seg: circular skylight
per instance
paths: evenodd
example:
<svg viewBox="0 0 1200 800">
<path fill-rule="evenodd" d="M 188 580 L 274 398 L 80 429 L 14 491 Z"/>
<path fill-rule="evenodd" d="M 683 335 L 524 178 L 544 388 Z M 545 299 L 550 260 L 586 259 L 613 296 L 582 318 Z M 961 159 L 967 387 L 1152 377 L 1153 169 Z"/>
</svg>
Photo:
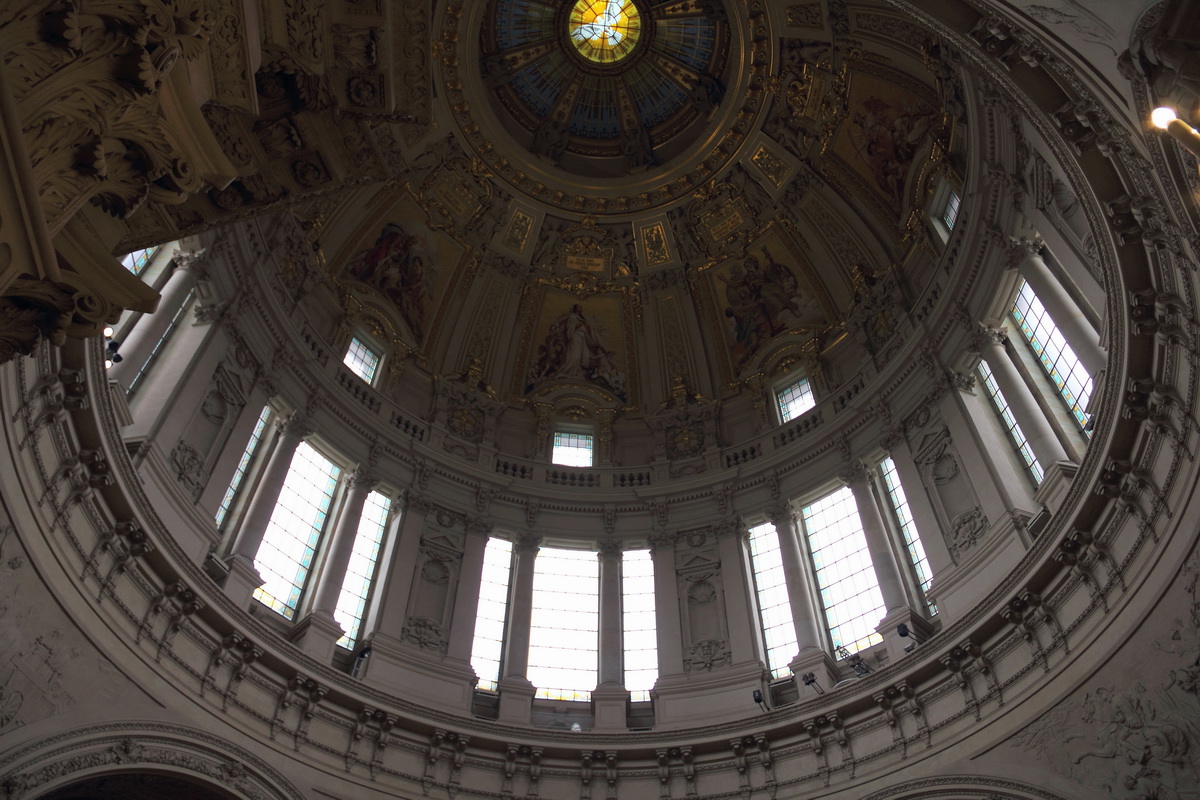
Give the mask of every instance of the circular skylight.
<svg viewBox="0 0 1200 800">
<path fill-rule="evenodd" d="M 582 56 L 590 61 L 602 64 L 613 63 L 622 59 L 636 47 L 641 31 L 641 17 L 637 6 L 629 0 L 577 0 L 568 17 L 568 32 L 571 42 Z"/>
</svg>

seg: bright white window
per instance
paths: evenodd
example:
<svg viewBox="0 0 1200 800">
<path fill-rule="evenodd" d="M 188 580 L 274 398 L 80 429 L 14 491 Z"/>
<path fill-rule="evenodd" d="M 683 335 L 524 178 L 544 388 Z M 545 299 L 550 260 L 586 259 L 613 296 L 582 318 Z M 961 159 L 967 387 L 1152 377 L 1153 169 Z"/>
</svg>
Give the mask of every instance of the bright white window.
<svg viewBox="0 0 1200 800">
<path fill-rule="evenodd" d="M 159 248 L 156 246 L 150 248 L 132 251 L 122 258 L 122 264 L 128 270 L 135 275 L 140 275 L 145 269 Z"/>
<path fill-rule="evenodd" d="M 381 356 L 375 352 L 366 344 L 356 337 L 352 337 L 350 344 L 344 357 L 343 362 L 350 370 L 368 384 L 372 383 L 377 371 Z"/>
<path fill-rule="evenodd" d="M 936 605 L 929 601 L 926 596 L 932 580 L 932 572 L 894 463 L 890 456 L 881 461 L 880 468 L 892 507 L 922 594 L 932 615 L 937 613 Z"/>
<path fill-rule="evenodd" d="M 1090 418 L 1085 411 L 1092 392 L 1092 379 L 1054 323 L 1029 284 L 1023 282 L 1011 312 L 1013 318 L 1031 349 L 1058 392 L 1070 413 L 1083 431 Z"/>
<path fill-rule="evenodd" d="M 341 470 L 303 441 L 297 448 L 277 504 L 255 559 L 255 566 L 265 583 L 254 591 L 254 597 L 288 619 L 293 619 L 317 547 L 325 527 Z"/>
<path fill-rule="evenodd" d="M 215 523 L 219 530 L 222 526 L 236 496 L 249 467 L 252 462 L 266 425 L 270 416 L 270 407 L 264 407 L 259 417 L 225 494 L 215 516 Z"/>
<path fill-rule="evenodd" d="M 139 386 L 181 322 L 184 315 L 196 293 L 193 288 L 186 296 L 181 304 L 176 310 L 171 320 L 154 346 L 148 357 L 131 380 L 127 390 L 127 396 L 131 398 Z"/>
<path fill-rule="evenodd" d="M 390 514 L 392 504 L 390 498 L 380 492 L 372 491 L 366 499 L 333 618 L 343 627 L 344 635 L 337 640 L 337 645 L 349 649 L 354 647 L 359 637 L 364 611 L 374 577 L 380 549 Z"/>
<path fill-rule="evenodd" d="M 959 195 L 955 191 L 949 190 L 946 200 L 941 213 L 941 219 L 947 230 L 952 231 L 956 223 L 959 213 L 961 202 Z"/>
<path fill-rule="evenodd" d="M 554 699 L 587 701 L 598 681 L 598 603 L 599 565 L 596 552 L 541 548 L 535 561 L 532 618 L 527 678 L 537 687 L 536 697 Z"/>
<path fill-rule="evenodd" d="M 477 688 L 494 692 L 498 686 L 505 631 L 512 558 L 512 543 L 506 540 L 491 538 L 486 545 L 472 649 L 471 664 L 478 678 Z"/>
<path fill-rule="evenodd" d="M 1044 475 L 1043 469 L 1028 444 L 1027 439 L 1011 412 L 1010 408 L 993 376 L 992 372 L 986 361 L 981 361 L 978 368 L 978 374 L 1013 444 L 1024 464 L 1035 485 L 1040 485 Z"/>
<path fill-rule="evenodd" d="M 624 685 L 630 692 L 632 701 L 648 701 L 658 673 L 653 561 L 649 550 L 629 550 L 622 553 L 622 608 L 624 660 Z"/>
<path fill-rule="evenodd" d="M 786 423 L 798 417 L 816 405 L 809 381 L 805 378 L 801 378 L 797 381 L 776 393 L 782 423 Z"/>
<path fill-rule="evenodd" d="M 850 487 L 844 487 L 803 508 L 802 519 L 810 547 L 828 630 L 835 652 L 842 648 L 852 653 L 883 641 L 875 630 L 886 611 L 869 552 L 858 511 Z"/>
<path fill-rule="evenodd" d="M 761 625 L 763 632 L 768 665 L 774 679 L 789 675 L 788 665 L 792 657 L 796 655 L 798 648 L 780 550 L 779 536 L 773 524 L 767 522 L 750 529 L 749 543 Z"/>
<path fill-rule="evenodd" d="M 554 435 L 552 458 L 552 464 L 575 467 L 589 467 L 593 465 L 593 436 L 589 434 L 558 431 Z"/>
</svg>

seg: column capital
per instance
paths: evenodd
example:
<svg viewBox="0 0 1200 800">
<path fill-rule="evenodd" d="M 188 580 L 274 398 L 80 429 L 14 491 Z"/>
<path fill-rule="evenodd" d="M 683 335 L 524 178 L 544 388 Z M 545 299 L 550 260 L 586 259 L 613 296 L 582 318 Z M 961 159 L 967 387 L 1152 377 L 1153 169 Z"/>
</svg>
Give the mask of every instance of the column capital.
<svg viewBox="0 0 1200 800">
<path fill-rule="evenodd" d="M 657 553 L 660 548 L 673 550 L 677 540 L 678 536 L 677 532 L 663 531 L 651 533 L 648 539 L 652 555 Z"/>
<path fill-rule="evenodd" d="M 313 434 L 315 430 L 308 414 L 304 412 L 295 412 L 279 423 L 278 429 L 281 434 L 294 436 L 297 438 L 302 439 Z"/>
<path fill-rule="evenodd" d="M 464 523 L 467 534 L 486 537 L 490 535 L 494 529 L 495 525 L 492 521 L 480 517 L 470 516 L 466 516 Z"/>
<path fill-rule="evenodd" d="M 743 540 L 748 538 L 749 532 L 741 517 L 737 516 L 728 518 L 717 522 L 712 525 L 711 529 L 716 538 L 720 539 L 727 537 L 731 537 Z"/>
<path fill-rule="evenodd" d="M 780 499 L 772 503 L 766 510 L 768 517 L 772 523 L 777 529 L 784 523 L 795 523 L 797 516 L 797 511 L 789 501 Z"/>
<path fill-rule="evenodd" d="M 971 335 L 968 347 L 971 351 L 982 354 L 988 348 L 994 346 L 1003 347 L 1008 337 L 1008 330 L 1005 326 L 994 327 L 981 324 Z"/>
<path fill-rule="evenodd" d="M 870 477 L 870 470 L 860 462 L 845 466 L 836 476 L 844 484 L 851 487 L 865 485 Z"/>
<path fill-rule="evenodd" d="M 1014 235 L 1009 237 L 1008 268 L 1013 269 L 1019 266 L 1022 261 L 1035 256 L 1040 257 L 1045 247 L 1045 243 L 1042 237 L 1034 230 L 1021 235 Z"/>
<path fill-rule="evenodd" d="M 521 552 L 529 552 L 536 553 L 540 548 L 542 540 L 542 536 L 528 532 L 519 532 L 514 541 L 515 549 Z"/>
<path fill-rule="evenodd" d="M 616 558 L 620 558 L 623 549 L 622 544 L 619 540 L 613 539 L 604 539 L 599 542 L 597 549 L 601 559 Z"/>
<path fill-rule="evenodd" d="M 380 483 L 380 478 L 377 472 L 373 468 L 360 466 L 346 477 L 346 483 L 349 488 L 362 488 L 368 492 L 374 489 Z"/>
</svg>

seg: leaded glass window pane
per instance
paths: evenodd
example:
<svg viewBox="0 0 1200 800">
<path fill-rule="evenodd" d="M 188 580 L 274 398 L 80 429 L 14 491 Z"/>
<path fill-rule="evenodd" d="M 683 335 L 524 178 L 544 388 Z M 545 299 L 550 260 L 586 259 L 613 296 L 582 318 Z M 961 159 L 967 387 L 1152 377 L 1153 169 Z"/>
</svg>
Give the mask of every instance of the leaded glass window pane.
<svg viewBox="0 0 1200 800">
<path fill-rule="evenodd" d="M 591 691 L 598 683 L 598 662 L 599 564 L 596 552 L 542 548 L 537 555 L 534 572 L 533 605 L 527 678 L 537 687 L 536 697 L 565 700 L 589 700 Z"/>
<path fill-rule="evenodd" d="M 851 653 L 883 641 L 875 629 L 886 612 L 856 505 L 850 487 L 844 487 L 803 508 L 802 517 L 814 565 L 827 627 L 835 651 L 843 647 Z"/>
<path fill-rule="evenodd" d="M 265 583 L 253 592 L 255 598 L 288 619 L 293 619 L 319 542 L 325 527 L 341 470 L 304 441 L 296 449 L 280 496 L 255 559 L 255 566 Z"/>
<path fill-rule="evenodd" d="M 1027 439 L 1011 412 L 1010 408 L 993 376 L 992 372 L 986 361 L 981 361 L 977 370 L 982 382 L 1014 446 L 1026 467 L 1035 485 L 1040 485 L 1044 475 L 1043 469 L 1028 444 Z"/>
<path fill-rule="evenodd" d="M 220 529 L 230 509 L 248 469 L 252 461 L 270 415 L 270 407 L 264 407 L 259 417 L 225 494 L 215 516 L 216 526 Z"/>
<path fill-rule="evenodd" d="M 350 345 L 344 357 L 343 362 L 350 370 L 368 384 L 373 382 L 380 360 L 380 356 L 358 338 L 354 336 L 351 340 Z"/>
<path fill-rule="evenodd" d="M 786 423 L 798 417 L 815 406 L 816 402 L 807 378 L 801 378 L 795 383 L 778 392 L 777 397 L 782 422 Z"/>
<path fill-rule="evenodd" d="M 156 246 L 150 248 L 132 251 L 123 257 L 121 263 L 129 271 L 136 276 L 142 273 L 159 248 Z"/>
<path fill-rule="evenodd" d="M 593 465 L 593 436 L 589 434 L 562 432 L 555 432 L 554 437 L 552 456 L 552 463 L 563 466 L 582 467 L 589 467 Z"/>
<path fill-rule="evenodd" d="M 334 614 L 335 620 L 343 627 L 344 635 L 337 640 L 337 645 L 349 649 L 353 648 L 358 639 L 366 604 L 374 577 L 380 549 L 392 506 L 390 498 L 380 492 L 372 491 L 366 499 Z"/>
<path fill-rule="evenodd" d="M 955 226 L 961 205 L 961 200 L 958 194 L 954 191 L 950 191 L 943 209 L 942 220 L 948 230 L 952 230 Z"/>
<path fill-rule="evenodd" d="M 648 701 L 658 673 L 653 561 L 649 550 L 629 550 L 622 553 L 622 607 L 624 662 L 624 685 L 630 691 L 632 701 Z"/>
<path fill-rule="evenodd" d="M 1028 283 L 1023 283 L 1010 313 L 1031 349 L 1058 392 L 1073 417 L 1082 430 L 1088 424 L 1089 416 L 1084 410 L 1088 404 L 1092 390 L 1092 379 L 1061 333 Z"/>
<path fill-rule="evenodd" d="M 932 580 L 932 572 L 894 462 L 891 457 L 887 457 L 880 463 L 880 468 L 892 507 L 920 588 L 931 614 L 937 614 L 936 605 L 928 600 L 926 596 Z"/>
<path fill-rule="evenodd" d="M 500 676 L 500 666 L 506 627 L 507 609 L 512 559 L 512 543 L 506 540 L 491 538 L 486 545 L 472 649 L 471 664 L 478 678 L 477 688 L 489 691 L 496 691 Z"/>
<path fill-rule="evenodd" d="M 784 677 L 789 674 L 788 664 L 798 651 L 798 647 L 788 593 L 785 580 L 778 533 L 773 524 L 767 522 L 750 529 L 749 543 L 755 584 L 757 592 L 760 621 L 764 637 L 768 666 L 774 678 Z"/>
</svg>

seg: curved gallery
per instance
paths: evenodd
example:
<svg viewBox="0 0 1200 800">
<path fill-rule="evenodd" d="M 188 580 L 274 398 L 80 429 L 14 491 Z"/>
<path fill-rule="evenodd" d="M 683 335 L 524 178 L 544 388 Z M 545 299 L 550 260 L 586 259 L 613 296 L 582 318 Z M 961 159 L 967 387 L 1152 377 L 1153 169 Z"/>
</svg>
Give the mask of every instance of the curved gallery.
<svg viewBox="0 0 1200 800">
<path fill-rule="evenodd" d="M 1077 70 L 1057 49 L 1066 40 L 1085 53 L 1109 21 L 1030 35 L 1014 20 L 874 7 L 779 8 L 725 7 L 712 28 L 729 31 L 730 63 L 708 74 L 733 90 L 695 93 L 679 123 L 646 130 L 654 157 L 637 164 L 587 150 L 598 129 L 577 128 L 559 160 L 506 133 L 504 95 L 533 97 L 487 77 L 492 41 L 444 34 L 477 18 L 448 7 L 434 20 L 449 107 L 432 104 L 442 137 L 407 119 L 367 125 L 378 154 L 390 135 L 396 180 L 350 175 L 337 192 L 306 192 L 312 164 L 352 169 L 319 133 L 331 118 L 294 68 L 262 67 L 257 121 L 234 118 L 234 130 L 253 137 L 238 177 L 167 208 L 150 203 L 105 241 L 115 251 L 179 239 L 147 257 L 140 277 L 163 295 L 158 312 L 113 316 L 113 335 L 44 347 L 3 367 L 8 459 L 4 473 L 7 670 L 0 730 L 5 787 L 22 796 L 56 795 L 149 767 L 237 794 L 559 796 L 925 796 L 1082 797 L 1191 792 L 1195 736 L 1192 386 L 1190 348 L 1192 207 L 1182 189 L 1195 175 L 1176 143 L 1146 127 L 1152 97 L 1188 110 L 1187 80 L 1170 81 L 1177 10 L 1156 6 L 1129 29 L 1128 114 L 1108 108 L 1109 59 Z M 567 666 L 537 663 L 538 633 L 579 640 L 539 621 L 539 564 L 580 570 L 570 588 L 593 632 Z M 266 217 L 238 213 L 282 163 L 299 201 Z M 104 218 L 83 210 L 76 224 L 52 224 L 68 267 Z M 321 522 L 299 537 L 282 519 L 307 501 Z M 563 464 L 554 441 L 588 444 L 592 467 Z M 376 528 L 372 566 L 357 544 Z M 858 564 L 831 584 L 832 563 Z"/>
</svg>

